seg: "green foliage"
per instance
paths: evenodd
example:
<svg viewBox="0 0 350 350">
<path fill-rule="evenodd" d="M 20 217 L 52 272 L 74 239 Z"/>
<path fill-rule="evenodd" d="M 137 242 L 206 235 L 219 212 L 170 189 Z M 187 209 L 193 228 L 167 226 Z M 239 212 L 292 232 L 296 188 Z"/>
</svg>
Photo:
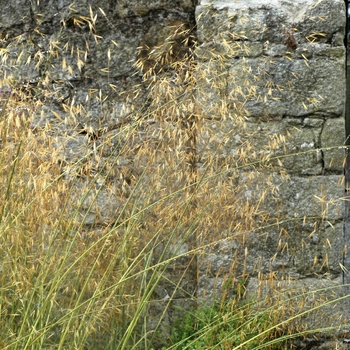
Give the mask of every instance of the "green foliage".
<svg viewBox="0 0 350 350">
<path fill-rule="evenodd" d="M 172 330 L 172 338 L 173 345 L 170 349 L 230 349 L 246 342 L 244 349 L 253 349 L 257 346 L 263 344 L 276 335 L 276 331 L 272 328 L 269 332 L 263 333 L 259 338 L 259 334 L 271 328 L 274 323 L 274 314 L 267 310 L 258 311 L 255 303 L 243 302 L 239 303 L 231 300 L 224 303 L 224 304 L 216 302 L 209 306 L 205 305 L 200 306 L 190 312 L 184 312 L 183 317 L 177 319 Z M 275 347 L 267 347 L 270 349 L 282 349 L 284 341 L 282 337 Z"/>
</svg>

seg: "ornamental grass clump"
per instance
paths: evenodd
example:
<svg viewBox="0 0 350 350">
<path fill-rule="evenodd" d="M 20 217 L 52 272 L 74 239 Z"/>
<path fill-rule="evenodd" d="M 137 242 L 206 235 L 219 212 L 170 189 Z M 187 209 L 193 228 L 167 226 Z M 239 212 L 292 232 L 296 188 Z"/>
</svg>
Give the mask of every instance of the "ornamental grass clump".
<svg viewBox="0 0 350 350">
<path fill-rule="evenodd" d="M 279 223 L 262 206 L 267 197 L 279 197 L 279 190 L 270 174 L 275 162 L 286 156 L 280 152 L 285 142 L 284 135 L 275 134 L 262 146 L 250 141 L 259 133 L 248 128 L 245 100 L 257 91 L 252 70 L 245 66 L 246 86 L 235 85 L 235 76 L 230 76 L 232 90 L 227 91 L 227 59 L 246 49 L 238 34 L 232 42 L 222 37 L 223 53 L 207 52 L 204 58 L 197 44 L 193 29 L 181 23 L 173 23 L 162 43 L 143 42 L 134 69 L 143 79 L 133 92 L 126 92 L 126 103 L 116 124 L 98 128 L 99 120 L 82 126 L 79 119 L 89 111 L 78 95 L 63 97 L 60 108 L 47 102 L 62 93 L 55 79 L 56 89 L 48 89 L 53 78 L 50 66 L 59 65 L 70 76 L 82 69 L 90 52 L 89 42 L 94 41 L 98 46 L 97 17 L 90 8 L 90 18 L 73 12 L 64 22 L 54 41 L 50 40 L 48 52 L 36 51 L 29 39 L 17 42 L 24 52 L 14 59 L 2 52 L 2 61 L 21 70 L 29 64 L 28 45 L 35 52 L 30 55 L 40 73 L 36 82 L 21 82 L 13 71 L 3 74 L 1 79 L 0 162 L 1 166 L 0 247 L 1 286 L 0 293 L 0 344 L 3 349 L 92 349 L 213 348 L 260 348 L 265 344 L 275 346 L 274 339 L 285 340 L 293 330 L 285 328 L 288 322 L 278 319 L 287 303 L 281 301 L 276 308 L 266 306 L 267 296 L 261 301 L 245 301 L 247 284 L 251 273 L 259 274 L 259 264 L 250 265 L 249 237 Z M 101 119 L 110 117 L 106 106 L 114 88 L 108 67 L 111 62 L 110 48 L 105 48 L 107 67 L 103 70 L 111 90 L 90 88 L 85 101 L 100 106 Z M 224 258 L 225 270 L 213 276 L 214 285 L 203 286 L 202 272 L 211 274 L 210 253 L 232 243 L 235 258 Z M 68 27 L 83 28 L 83 46 L 70 48 L 65 32 Z M 262 175 L 265 179 L 262 189 L 253 193 L 249 188 Z M 218 300 L 213 306 L 204 305 L 206 298 Z M 287 313 L 287 319 L 299 317 Z M 284 180 L 289 176 L 281 170 Z M 111 40 L 111 47 L 119 45 Z M 145 102 L 139 103 L 140 95 Z"/>
</svg>

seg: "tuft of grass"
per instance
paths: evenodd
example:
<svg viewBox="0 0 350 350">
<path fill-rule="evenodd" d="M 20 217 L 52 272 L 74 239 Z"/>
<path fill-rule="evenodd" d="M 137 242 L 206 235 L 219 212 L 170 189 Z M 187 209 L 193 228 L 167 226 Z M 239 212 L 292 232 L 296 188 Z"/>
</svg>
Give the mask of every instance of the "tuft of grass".
<svg viewBox="0 0 350 350">
<path fill-rule="evenodd" d="M 257 91 L 250 68 L 246 66 L 247 86 L 233 86 L 232 91 L 227 91 L 223 80 L 227 58 L 235 56 L 242 47 L 239 34 L 232 42 L 223 38 L 221 52 L 210 50 L 203 57 L 191 29 L 180 23 L 166 31 L 162 43 L 143 43 L 134 69 L 142 73 L 142 84 L 126 94 L 127 103 L 115 125 L 99 126 L 95 120 L 89 125 L 80 125 L 79 118 L 87 113 L 85 105 L 71 98 L 62 102 L 59 110 L 48 111 L 44 101 L 61 97 L 61 91 L 47 88 L 52 80 L 51 64 L 60 65 L 70 76 L 83 67 L 89 51 L 89 40 L 98 43 L 100 38 L 95 27 L 96 16 L 90 8 L 90 17 L 80 16 L 71 6 L 70 13 L 45 56 L 40 50 L 30 56 L 35 62 L 38 80 L 34 85 L 23 86 L 18 75 L 31 62 L 27 56 L 30 39 L 16 42 L 24 52 L 12 61 L 5 51 L 1 53 L 3 62 L 18 68 L 17 72 L 2 76 L 0 127 L 0 271 L 0 345 L 4 349 L 147 349 L 164 347 L 169 349 L 192 348 L 261 348 L 283 340 L 285 321 L 280 321 L 281 310 L 289 309 L 288 303 L 281 303 L 278 308 L 256 308 L 264 303 L 243 302 L 248 276 L 249 251 L 246 247 L 250 234 L 279 223 L 261 208 L 267 197 L 279 195 L 269 176 L 273 161 L 296 155 L 276 154 L 275 150 L 284 147 L 284 135 L 277 135 L 258 147 L 250 141 L 257 134 L 247 130 L 244 100 Z M 220 303 L 205 307 L 200 306 L 203 298 L 213 290 L 198 290 L 198 259 L 204 259 L 207 251 L 222 241 L 236 241 L 237 259 L 232 262 L 230 273 L 217 277 Z M 103 89 L 89 90 L 88 100 L 100 106 L 102 119 L 107 117 L 108 94 Z M 260 174 L 266 174 L 266 183 L 258 198 L 251 200 L 244 195 L 247 189 Z M 65 30 L 71 27 L 81 30 L 82 43 L 66 42 Z M 239 129 L 245 134 L 234 153 L 228 155 L 226 146 L 236 135 Z M 108 66 L 104 71 L 113 90 Z M 108 48 L 105 55 L 109 66 L 111 53 Z M 233 107 L 228 102 L 228 97 L 236 99 Z M 240 181 L 241 172 L 245 173 L 245 182 Z M 177 323 L 171 323 L 178 317 L 184 317 Z M 139 95 L 146 103 L 139 104 Z"/>
</svg>

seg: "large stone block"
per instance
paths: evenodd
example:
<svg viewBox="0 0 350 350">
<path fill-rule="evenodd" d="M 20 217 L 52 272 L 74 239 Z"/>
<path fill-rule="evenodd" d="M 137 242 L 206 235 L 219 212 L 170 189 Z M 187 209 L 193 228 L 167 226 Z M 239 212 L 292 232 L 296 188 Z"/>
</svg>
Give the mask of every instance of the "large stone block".
<svg viewBox="0 0 350 350">
<path fill-rule="evenodd" d="M 26 22 L 29 22 L 31 17 L 31 7 L 27 0 L 10 1 L 4 0 L 0 0 L 0 7 L 1 8 L 0 15 L 0 29 L 8 28 L 12 26 L 21 25 Z"/>
<path fill-rule="evenodd" d="M 323 170 L 322 153 L 319 149 L 320 145 L 319 139 L 322 131 L 324 120 L 315 115 L 309 118 L 258 118 L 248 118 L 245 123 L 240 124 L 233 120 L 229 120 L 216 122 L 211 120 L 206 121 L 199 133 L 198 141 L 201 159 L 203 160 L 215 153 L 222 159 L 226 161 L 227 166 L 234 168 L 242 165 L 246 162 L 247 167 L 242 167 L 240 171 L 252 171 L 248 163 L 253 163 L 255 168 L 263 168 L 267 166 L 277 172 L 284 172 L 297 175 L 310 175 L 321 174 Z M 239 159 L 245 151 L 245 161 Z"/>
<path fill-rule="evenodd" d="M 294 59 L 288 56 L 272 59 L 268 58 L 237 60 L 231 62 L 229 73 L 227 90 L 232 104 L 237 100 L 246 99 L 245 108 L 251 116 L 257 117 L 266 115 L 273 116 L 306 116 L 313 114 L 336 116 L 342 115 L 344 109 L 345 93 L 344 57 L 338 59 L 313 57 L 309 59 Z M 244 93 L 242 98 L 241 87 Z"/>
<path fill-rule="evenodd" d="M 175 5 L 167 0 L 150 1 L 146 0 L 121 0 L 116 3 L 115 8 L 121 17 L 126 17 L 132 15 L 141 16 L 155 10 L 173 10 Z M 193 1 L 189 0 L 181 0 L 176 3 L 176 8 L 185 11 L 189 10 L 194 9 Z"/>
<path fill-rule="evenodd" d="M 227 238 L 220 240 L 214 245 L 205 248 L 198 256 L 198 294 L 201 298 L 218 297 L 224 293 L 230 294 L 237 292 L 237 285 L 243 281 L 247 281 L 252 277 L 279 281 L 294 280 L 314 277 L 318 279 L 337 278 L 342 272 L 341 266 L 343 259 L 343 241 L 342 237 L 343 227 L 341 222 L 333 224 L 324 223 L 320 220 L 314 219 L 310 221 L 287 219 L 268 224 L 262 224 L 254 231 L 247 233 L 243 240 L 241 233 L 227 233 Z"/>
<path fill-rule="evenodd" d="M 280 320 L 286 322 L 282 328 L 286 331 L 319 330 L 328 327 L 334 327 L 334 334 L 338 333 L 338 337 L 343 337 L 341 326 L 347 324 L 346 316 L 347 312 L 346 303 L 343 296 L 344 289 L 340 286 L 342 282 L 340 278 L 329 280 L 321 279 L 316 277 L 299 280 L 287 280 L 279 281 L 271 279 L 265 279 L 251 278 L 246 287 L 248 299 L 253 297 L 257 302 L 256 307 L 266 308 L 269 306 L 279 312 Z M 317 349 L 345 349 L 341 343 L 337 344 L 333 343 L 325 343 Z M 258 295 L 259 299 L 255 299 Z"/>
<path fill-rule="evenodd" d="M 344 110 L 345 92 L 345 52 L 342 39 L 345 33 L 345 7 L 343 1 L 323 1 L 316 4 L 312 1 L 298 1 L 298 4 L 282 2 L 277 1 L 202 1 L 196 12 L 199 41 L 203 43 L 199 48 L 198 55 L 204 60 L 229 60 L 228 69 L 230 74 L 227 79 L 227 94 L 232 106 L 238 101 L 244 102 L 245 110 L 252 116 L 270 115 L 275 116 L 306 116 L 317 113 L 321 115 L 340 116 Z M 338 21 L 341 15 L 344 21 Z M 320 22 L 328 23 L 323 26 Z"/>
<path fill-rule="evenodd" d="M 260 193 L 269 187 L 267 187 L 267 182 L 277 191 L 276 195 L 264 201 L 259 208 L 267 213 L 271 213 L 271 217 L 275 217 L 277 213 L 279 218 L 297 218 L 302 219 L 305 217 L 311 217 L 316 219 L 331 220 L 342 220 L 343 210 L 343 201 L 342 201 L 344 189 L 343 176 L 338 175 L 301 177 L 293 176 L 289 178 L 284 176 L 270 175 L 268 178 L 264 175 L 256 176 L 252 179 L 242 174 L 240 180 L 240 188 L 246 188 L 244 194 L 248 200 L 254 201 L 255 198 L 260 198 Z"/>
<path fill-rule="evenodd" d="M 317 2 L 310 0 L 305 1 L 301 0 L 290 2 L 278 0 L 271 1 L 267 0 L 258 1 L 250 0 L 227 1 L 217 0 L 202 0 L 196 10 L 196 15 L 198 27 L 198 38 L 201 43 L 224 37 L 234 39 L 240 37 L 248 41 L 268 41 L 271 45 L 284 44 L 286 37 L 286 32 L 294 32 L 295 40 L 300 44 L 315 42 L 327 42 L 331 44 L 336 38 L 337 33 L 344 35 L 345 27 L 345 5 L 343 0 L 328 0 Z M 342 45 L 340 39 L 337 44 Z M 342 17 L 343 21 L 338 20 Z"/>
</svg>

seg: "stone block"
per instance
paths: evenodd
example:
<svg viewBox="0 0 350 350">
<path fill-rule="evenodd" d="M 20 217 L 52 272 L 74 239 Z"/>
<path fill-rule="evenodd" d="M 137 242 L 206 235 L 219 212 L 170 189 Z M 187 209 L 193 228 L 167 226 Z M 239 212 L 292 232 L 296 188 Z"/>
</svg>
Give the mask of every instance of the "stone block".
<svg viewBox="0 0 350 350">
<path fill-rule="evenodd" d="M 316 4 L 312 1 L 298 1 L 298 4 L 278 1 L 210 1 L 202 0 L 196 11 L 198 38 L 200 43 L 199 56 L 205 60 L 219 58 L 230 58 L 227 94 L 232 106 L 239 101 L 244 102 L 245 110 L 252 116 L 272 115 L 277 116 L 306 116 L 317 113 L 321 115 L 340 116 L 344 110 L 345 90 L 345 52 L 342 41 L 337 39 L 344 36 L 345 28 L 345 21 L 339 21 L 339 12 L 345 18 L 345 7 L 343 1 L 323 1 Z M 288 47 L 288 40 L 296 41 L 293 48 Z M 321 20 L 314 20 L 321 17 L 327 24 L 323 25 Z M 260 58 L 253 58 L 261 53 Z M 248 57 L 243 61 L 242 57 Z"/>
<path fill-rule="evenodd" d="M 224 293 L 231 295 L 237 293 L 237 286 L 248 279 L 252 278 L 274 279 L 282 281 L 315 277 L 317 279 L 337 278 L 342 272 L 341 266 L 343 259 L 343 224 L 340 222 L 332 224 L 323 222 L 315 218 L 309 218 L 305 221 L 292 218 L 278 221 L 271 218 L 271 223 L 257 224 L 256 230 L 248 233 L 243 237 L 241 233 L 227 232 L 227 238 L 218 240 L 216 244 L 205 248 L 198 256 L 198 296 L 202 299 L 220 297 Z"/>
<path fill-rule="evenodd" d="M 239 157 L 245 150 L 247 166 L 240 169 L 242 171 L 250 171 L 249 162 L 254 163 L 254 168 L 262 168 L 267 166 L 277 172 L 283 171 L 289 174 L 302 175 L 310 175 L 321 174 L 323 170 L 322 161 L 322 155 L 318 149 L 320 147 L 319 140 L 324 120 L 316 117 L 309 118 L 258 119 L 252 118 L 247 119 L 245 123 L 239 123 L 234 120 L 218 121 L 206 121 L 199 133 L 198 142 L 200 151 L 201 159 L 205 159 L 215 152 L 221 158 L 227 162 L 227 166 L 232 167 L 241 166 L 244 162 L 239 160 Z"/>
<path fill-rule="evenodd" d="M 285 57 L 272 59 L 262 57 L 258 59 L 248 58 L 244 60 L 232 61 L 229 71 L 227 92 L 232 105 L 237 101 L 245 100 L 245 109 L 251 117 L 272 116 L 307 116 L 314 114 L 336 116 L 341 116 L 344 110 L 345 92 L 344 57 L 334 60 L 329 57 L 325 59 L 316 57 L 308 59 L 294 59 L 286 55 Z"/>
<path fill-rule="evenodd" d="M 153 1 L 151 2 L 147 0 L 123 0 L 116 3 L 115 8 L 119 16 L 123 17 L 127 17 L 131 15 L 138 16 L 143 16 L 151 11 L 160 10 L 174 10 L 174 4 L 166 0 Z M 180 10 L 186 11 L 193 10 L 194 8 L 193 2 L 190 0 L 181 0 L 176 3 L 176 8 Z"/>
<path fill-rule="evenodd" d="M 257 300 L 256 307 L 265 309 L 269 306 L 278 311 L 281 321 L 285 321 L 285 330 L 314 330 L 318 329 L 322 335 L 322 328 L 335 326 L 333 337 L 338 332 L 338 336 L 342 337 L 341 325 L 345 325 L 347 322 L 346 313 L 347 315 L 346 304 L 342 297 L 344 292 L 341 286 L 341 278 L 330 280 L 323 280 L 316 277 L 297 280 L 260 280 L 257 278 L 250 279 L 246 287 L 247 293 L 247 297 L 253 297 Z M 291 321 L 287 322 L 288 318 Z"/>
<path fill-rule="evenodd" d="M 53 146 L 57 151 L 57 158 L 61 163 L 68 164 L 66 163 L 72 164 L 86 159 L 91 152 L 88 142 L 88 138 L 84 136 L 78 136 L 80 135 L 68 138 L 63 136 L 56 136 Z"/>
<path fill-rule="evenodd" d="M 249 260 L 248 266 L 250 271 L 258 271 L 250 275 L 256 275 L 258 272 L 266 276 L 272 273 L 277 278 L 304 278 L 310 276 L 322 276 L 325 278 L 336 277 L 341 274 L 341 264 L 343 260 L 342 254 L 343 250 L 343 236 L 342 238 L 343 227 L 342 223 L 324 224 L 318 219 L 314 218 L 307 218 L 306 220 L 288 219 L 282 220 L 276 220 L 276 224 L 262 226 L 256 233 L 247 235 L 247 242 L 250 241 L 247 245 Z"/>
<path fill-rule="evenodd" d="M 249 190 L 249 196 L 245 195 L 247 199 L 261 198 L 259 192 L 269 188 L 276 188 L 276 194 L 269 199 L 265 200 L 259 208 L 267 213 L 278 214 L 280 218 L 296 218 L 312 217 L 316 219 L 331 220 L 342 220 L 343 210 L 343 203 L 342 199 L 344 191 L 343 176 L 339 175 L 298 177 L 297 176 L 285 177 L 287 176 L 270 175 L 268 178 L 263 174 L 256 176 L 252 179 L 242 174 L 240 177 L 239 185 L 243 190 L 241 191 L 245 193 Z"/>
<path fill-rule="evenodd" d="M 273 45 L 285 43 L 287 33 L 293 31 L 297 45 L 305 43 L 321 42 L 336 43 L 342 47 L 341 41 L 334 40 L 335 33 L 345 33 L 345 21 L 339 21 L 339 16 L 345 17 L 345 3 L 341 0 L 327 0 L 316 3 L 312 0 L 288 2 L 280 0 L 264 0 L 260 1 L 248 0 L 229 1 L 215 0 L 201 0 L 196 9 L 196 17 L 198 28 L 198 38 L 200 42 L 205 42 L 222 37 L 234 39 L 239 37 L 241 40 L 267 42 Z"/>
<path fill-rule="evenodd" d="M 0 15 L 0 29 L 8 28 L 12 26 L 16 26 L 22 23 L 23 25 L 23 20 L 29 21 L 31 17 L 31 9 L 26 0 L 21 0 L 14 2 L 15 1 L 0 0 L 0 7 L 1 8 Z"/>
<path fill-rule="evenodd" d="M 345 143 L 345 117 L 334 119 L 330 119 L 326 120 L 321 134 L 321 144 L 323 155 L 324 167 L 326 170 L 335 171 L 340 173 L 343 172 L 344 164 L 345 153 L 345 149 L 342 147 Z"/>
</svg>

